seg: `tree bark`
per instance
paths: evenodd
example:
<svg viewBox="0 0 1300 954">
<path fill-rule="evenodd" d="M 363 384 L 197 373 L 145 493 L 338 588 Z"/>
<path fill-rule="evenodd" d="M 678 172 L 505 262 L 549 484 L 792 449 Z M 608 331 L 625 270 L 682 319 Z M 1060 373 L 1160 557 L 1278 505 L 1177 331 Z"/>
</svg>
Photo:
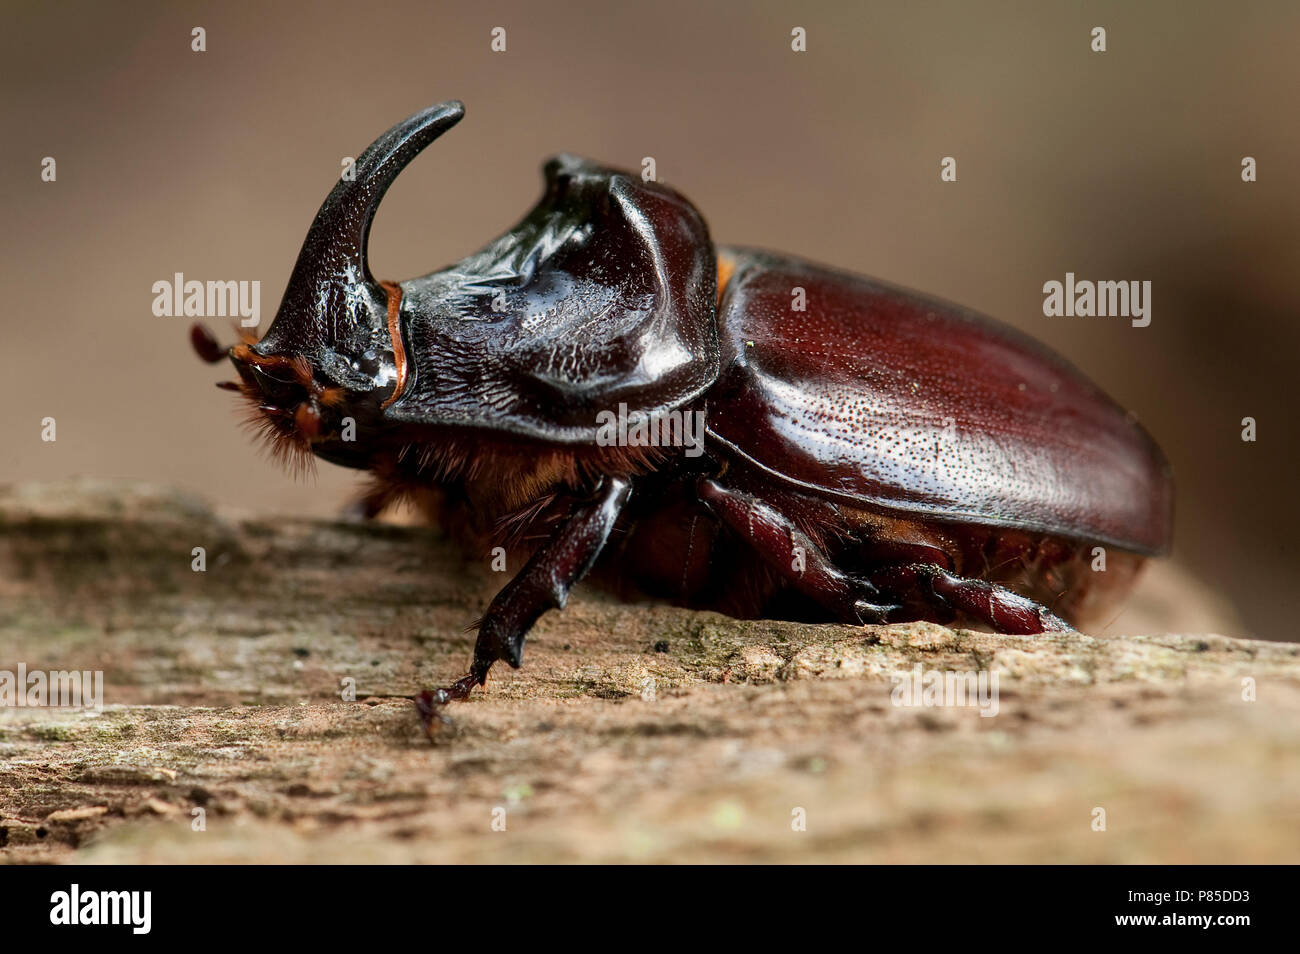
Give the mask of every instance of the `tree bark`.
<svg viewBox="0 0 1300 954">
<path fill-rule="evenodd" d="M 504 580 L 481 560 L 466 560 L 433 530 L 230 515 L 171 490 L 82 482 L 0 489 L 0 671 L 102 670 L 104 709 L 0 707 L 0 857 L 13 862 L 301 862 L 434 861 L 1294 862 L 1300 855 L 1300 646 L 1201 634 L 999 636 L 923 624 L 857 627 L 730 619 L 648 603 L 627 604 L 581 587 L 566 610 L 545 615 L 529 638 L 521 671 L 500 665 L 430 745 L 406 696 L 464 673 L 474 638 L 466 629 Z M 998 674 L 997 707 L 895 705 L 900 676 L 937 672 Z M 1197 585 L 1166 576 L 1152 605 L 1195 601 Z M 203 547 L 206 570 L 194 570 L 194 547 Z"/>
</svg>

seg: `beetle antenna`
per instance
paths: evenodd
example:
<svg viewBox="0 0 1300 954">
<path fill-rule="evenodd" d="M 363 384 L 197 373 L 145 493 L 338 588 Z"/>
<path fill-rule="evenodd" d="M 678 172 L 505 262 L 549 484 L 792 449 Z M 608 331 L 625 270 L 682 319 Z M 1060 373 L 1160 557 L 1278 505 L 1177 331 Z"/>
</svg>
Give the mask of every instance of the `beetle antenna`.
<svg viewBox="0 0 1300 954">
<path fill-rule="evenodd" d="M 196 323 L 190 328 L 190 339 L 192 347 L 201 359 L 210 364 L 219 362 L 228 356 L 228 349 L 223 348 L 211 333 L 203 325 Z"/>
</svg>

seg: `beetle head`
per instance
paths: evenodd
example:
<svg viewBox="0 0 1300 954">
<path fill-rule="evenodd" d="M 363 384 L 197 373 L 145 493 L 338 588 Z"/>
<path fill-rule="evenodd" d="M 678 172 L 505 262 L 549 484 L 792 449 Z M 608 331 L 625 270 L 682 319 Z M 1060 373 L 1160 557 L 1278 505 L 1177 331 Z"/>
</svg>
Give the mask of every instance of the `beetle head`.
<svg viewBox="0 0 1300 954">
<path fill-rule="evenodd" d="M 229 387 L 242 393 L 256 408 L 254 420 L 274 441 L 275 448 L 288 457 L 305 462 L 311 450 L 338 463 L 362 463 L 368 422 L 377 418 L 383 398 L 393 390 L 397 379 L 390 328 L 390 287 L 375 281 L 367 261 L 368 234 L 379 203 L 399 172 L 421 151 L 462 118 L 465 107 L 456 100 L 426 109 L 398 124 L 374 141 L 337 183 L 318 212 L 304 242 L 275 318 L 261 341 L 240 343 L 225 352 L 198 326 L 191 334 L 196 351 L 209 362 L 229 355 L 239 374 L 241 383 Z M 346 441 L 342 432 L 347 417 L 355 421 L 355 436 Z"/>
<path fill-rule="evenodd" d="M 513 229 L 453 266 L 397 285 L 376 282 L 367 264 L 367 237 L 379 202 L 399 172 L 423 149 L 463 116 L 463 106 L 455 100 L 420 112 L 389 130 L 365 151 L 324 202 L 305 240 L 277 315 L 263 338 L 223 351 L 199 328 L 194 346 L 208 361 L 230 356 L 241 376 L 236 388 L 254 405 L 254 419 L 287 457 L 304 464 L 314 455 L 345 466 L 372 467 L 377 452 L 423 443 L 427 452 L 460 460 L 457 439 L 479 448 L 483 434 L 549 445 L 601 447 L 601 417 L 624 407 L 646 417 L 683 407 L 700 396 L 718 376 L 716 260 L 706 224 L 687 199 L 664 185 L 569 155 L 546 164 L 544 196 Z"/>
</svg>

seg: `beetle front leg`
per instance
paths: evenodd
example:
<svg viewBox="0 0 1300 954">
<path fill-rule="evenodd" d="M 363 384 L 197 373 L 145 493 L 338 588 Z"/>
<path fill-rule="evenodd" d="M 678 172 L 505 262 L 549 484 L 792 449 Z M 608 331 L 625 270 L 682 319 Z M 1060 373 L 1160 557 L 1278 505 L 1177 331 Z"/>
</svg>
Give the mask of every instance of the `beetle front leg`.
<svg viewBox="0 0 1300 954">
<path fill-rule="evenodd" d="M 493 663 L 502 658 L 515 668 L 520 667 L 525 636 L 534 623 L 547 609 L 564 607 L 570 589 L 586 575 L 601 553 L 616 522 L 631 493 L 631 482 L 623 477 L 606 477 L 594 499 L 579 506 L 534 554 L 520 572 L 497 593 L 480 622 L 471 670 L 449 687 L 423 692 L 414 697 L 426 732 L 430 731 L 440 708 L 451 701 L 465 699 L 476 685 L 482 686 Z"/>
<path fill-rule="evenodd" d="M 752 496 L 723 487 L 714 480 L 703 478 L 697 483 L 697 496 L 727 526 L 749 542 L 766 564 L 775 570 L 795 588 L 835 614 L 838 619 L 851 623 L 881 623 L 895 606 L 882 604 L 876 601 L 877 591 L 869 580 L 848 575 L 836 566 L 822 548 L 776 508 Z"/>
<path fill-rule="evenodd" d="M 907 608 L 919 610 L 910 616 L 947 624 L 960 614 L 979 621 L 1004 634 L 1029 635 L 1053 631 L 1073 631 L 1070 626 L 1045 607 L 1000 585 L 982 580 L 960 577 L 929 563 L 886 567 L 871 574 L 872 581 L 884 592 L 908 604 Z"/>
</svg>

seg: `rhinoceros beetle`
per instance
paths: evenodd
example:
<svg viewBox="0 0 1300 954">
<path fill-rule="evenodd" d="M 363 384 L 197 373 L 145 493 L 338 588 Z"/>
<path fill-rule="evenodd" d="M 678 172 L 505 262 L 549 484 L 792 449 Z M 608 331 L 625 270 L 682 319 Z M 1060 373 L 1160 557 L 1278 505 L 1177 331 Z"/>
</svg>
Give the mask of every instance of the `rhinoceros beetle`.
<svg viewBox="0 0 1300 954">
<path fill-rule="evenodd" d="M 616 587 L 733 615 L 864 623 L 923 620 L 983 625 L 1004 633 L 1033 634 L 1094 619 L 1126 591 L 1144 557 L 1167 552 L 1171 535 L 1173 483 L 1161 450 L 1136 421 L 1069 364 L 1032 340 L 972 311 L 883 283 L 769 252 L 714 245 L 697 209 L 671 188 L 567 155 L 547 163 L 542 200 L 512 230 L 452 267 L 400 283 L 375 281 L 367 262 L 368 235 L 378 204 L 402 168 L 463 116 L 463 104 L 448 101 L 407 118 L 377 139 L 329 194 L 307 234 L 276 317 L 263 338 L 224 349 L 200 326 L 192 331 L 193 346 L 209 362 L 230 357 L 255 416 L 282 451 L 370 471 L 375 481 L 362 506 L 372 516 L 400 497 L 420 500 L 481 553 L 502 540 L 527 560 L 485 610 L 467 676 L 414 697 L 427 730 L 446 702 L 466 697 L 499 658 L 518 668 L 529 627 L 593 568 Z"/>
</svg>

